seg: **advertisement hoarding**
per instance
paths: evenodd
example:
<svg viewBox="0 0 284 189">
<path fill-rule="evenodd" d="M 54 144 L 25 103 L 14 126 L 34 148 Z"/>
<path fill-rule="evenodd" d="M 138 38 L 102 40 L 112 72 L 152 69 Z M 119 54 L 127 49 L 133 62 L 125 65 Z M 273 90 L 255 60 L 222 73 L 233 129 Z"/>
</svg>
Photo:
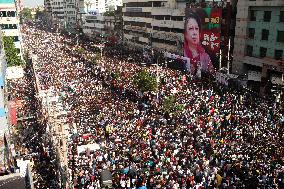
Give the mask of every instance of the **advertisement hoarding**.
<svg viewBox="0 0 284 189">
<path fill-rule="evenodd" d="M 184 52 L 184 56 L 190 59 L 190 67 L 188 64 L 185 69 L 193 75 L 196 75 L 200 70 L 204 72 L 213 72 L 215 65 L 218 65 L 218 59 L 220 47 L 221 26 L 222 8 L 186 8 L 185 11 L 184 37 L 184 44 L 183 48 Z"/>
</svg>

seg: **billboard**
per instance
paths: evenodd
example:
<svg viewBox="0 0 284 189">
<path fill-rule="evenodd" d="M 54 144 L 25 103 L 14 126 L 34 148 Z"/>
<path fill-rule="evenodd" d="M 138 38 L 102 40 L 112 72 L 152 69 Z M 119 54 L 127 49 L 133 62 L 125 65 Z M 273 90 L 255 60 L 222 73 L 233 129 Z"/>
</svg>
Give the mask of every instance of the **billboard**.
<svg viewBox="0 0 284 189">
<path fill-rule="evenodd" d="M 218 59 L 220 47 L 221 24 L 222 10 L 221 8 L 186 8 L 185 11 L 184 37 L 184 47 L 183 45 L 184 53 L 184 57 L 190 58 L 190 65 L 186 65 L 186 71 L 190 72 L 192 75 L 196 75 L 200 71 L 213 73 L 215 65 L 218 65 Z"/>
</svg>

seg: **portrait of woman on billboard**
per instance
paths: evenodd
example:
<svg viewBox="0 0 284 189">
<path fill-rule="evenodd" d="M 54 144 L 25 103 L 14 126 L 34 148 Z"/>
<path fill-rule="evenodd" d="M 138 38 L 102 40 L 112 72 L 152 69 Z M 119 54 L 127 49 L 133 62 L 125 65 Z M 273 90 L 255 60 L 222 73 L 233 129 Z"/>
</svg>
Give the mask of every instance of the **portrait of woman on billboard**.
<svg viewBox="0 0 284 189">
<path fill-rule="evenodd" d="M 214 68 L 211 61 L 210 57 L 203 46 L 202 47 L 201 38 L 201 29 L 202 29 L 199 15 L 194 12 L 189 12 L 186 17 L 184 28 L 184 56 L 189 58 L 190 60 L 190 65 L 186 64 L 186 70 L 191 72 L 192 75 L 196 75 L 199 68 L 202 72 L 208 72 L 212 73 L 214 72 Z"/>
</svg>

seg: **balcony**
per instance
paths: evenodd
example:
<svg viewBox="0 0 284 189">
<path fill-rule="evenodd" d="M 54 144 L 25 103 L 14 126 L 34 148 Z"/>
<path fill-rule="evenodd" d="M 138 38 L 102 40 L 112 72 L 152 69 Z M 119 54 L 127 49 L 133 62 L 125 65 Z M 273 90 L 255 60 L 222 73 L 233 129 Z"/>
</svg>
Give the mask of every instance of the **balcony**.
<svg viewBox="0 0 284 189">
<path fill-rule="evenodd" d="M 128 34 L 124 34 L 124 38 L 128 40 L 130 40 L 134 37 L 133 36 Z"/>
<path fill-rule="evenodd" d="M 172 13 L 172 9 L 171 9 L 164 7 L 153 7 L 151 11 L 151 14 L 154 15 L 171 15 Z"/>
<path fill-rule="evenodd" d="M 93 15 L 86 15 L 85 18 L 85 20 L 97 20 L 97 16 Z"/>
<path fill-rule="evenodd" d="M 173 28 L 174 24 L 173 26 L 173 21 L 169 20 L 153 20 L 152 22 L 152 26 L 162 27 Z"/>
<path fill-rule="evenodd" d="M 136 26 L 126 25 L 124 27 L 125 30 L 128 30 L 140 32 L 147 32 L 147 28 L 143 27 Z"/>
<path fill-rule="evenodd" d="M 95 25 L 95 23 L 86 23 L 88 22 L 84 23 L 84 26 L 90 27 L 94 27 Z"/>
<path fill-rule="evenodd" d="M 142 22 L 151 23 L 152 22 L 152 18 L 138 17 L 132 17 L 124 16 L 123 19 L 125 21 L 138 22 Z"/>
<path fill-rule="evenodd" d="M 172 16 L 185 16 L 185 10 L 181 9 L 173 9 L 172 12 Z"/>
<path fill-rule="evenodd" d="M 139 37 L 138 40 L 145 43 L 149 43 L 149 39 L 144 37 Z"/>
<path fill-rule="evenodd" d="M 123 7 L 122 10 L 122 12 L 151 12 L 153 7 Z"/>
<path fill-rule="evenodd" d="M 176 33 L 170 32 L 157 31 L 153 31 L 152 36 L 152 38 L 156 38 L 161 39 L 172 41 L 181 41 L 183 37 L 182 33 L 181 35 Z"/>
<path fill-rule="evenodd" d="M 173 21 L 173 28 L 184 29 L 184 21 Z"/>
<path fill-rule="evenodd" d="M 104 28 L 104 24 L 99 23 L 95 23 L 94 26 L 96 28 L 104 29 L 102 28 Z"/>
<path fill-rule="evenodd" d="M 162 43 L 154 42 L 152 44 L 153 48 L 161 49 L 171 52 L 177 52 L 178 51 L 177 46 L 170 45 Z"/>
</svg>

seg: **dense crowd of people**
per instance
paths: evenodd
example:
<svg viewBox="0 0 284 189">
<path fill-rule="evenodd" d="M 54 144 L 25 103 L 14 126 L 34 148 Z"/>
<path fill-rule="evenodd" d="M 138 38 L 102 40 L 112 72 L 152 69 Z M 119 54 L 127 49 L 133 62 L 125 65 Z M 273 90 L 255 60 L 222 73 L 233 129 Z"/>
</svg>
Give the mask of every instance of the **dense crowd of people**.
<svg viewBox="0 0 284 189">
<path fill-rule="evenodd" d="M 15 123 L 13 120 L 14 127 L 12 140 L 15 146 L 16 155 L 14 158 L 15 162 L 11 162 L 11 167 L 19 168 L 15 160 L 31 160 L 31 162 L 33 173 L 33 180 L 35 188 L 47 188 L 47 186 L 51 188 L 59 188 L 57 180 L 58 174 L 53 171 L 57 166 L 53 160 L 57 157 L 56 156 L 53 149 L 53 145 L 50 140 L 45 140 L 46 136 L 45 132 L 46 124 L 42 118 L 41 111 L 37 111 L 42 108 L 36 97 L 36 93 L 33 68 L 30 61 L 27 61 L 24 70 L 24 74 L 22 77 L 21 72 L 18 73 L 16 78 L 7 80 L 7 94 L 10 108 L 16 108 L 16 117 L 10 119 L 17 119 Z M 26 174 L 26 186 L 28 187 L 30 181 Z M 21 170 L 22 172 L 26 172 L 26 170 Z"/>
<path fill-rule="evenodd" d="M 23 29 L 25 46 L 27 53 L 38 55 L 36 74 L 40 81 L 39 90 L 46 90 L 52 88 L 61 99 L 68 112 L 69 134 L 70 141 L 68 145 L 70 178 L 74 184 L 74 188 L 102 188 L 103 180 L 101 172 L 108 169 L 112 175 L 112 188 L 119 188 L 258 188 L 284 188 L 284 152 L 283 141 L 284 113 L 280 103 L 270 101 L 259 98 L 247 91 L 236 90 L 219 85 L 209 76 L 202 79 L 184 79 L 182 72 L 160 67 L 157 73 L 157 66 L 141 67 L 137 63 L 143 55 L 128 51 L 119 45 L 104 48 L 103 57 L 99 57 L 99 52 L 89 41 L 81 40 L 76 45 L 76 39 L 70 35 L 53 32 L 36 25 L 25 25 Z M 133 75 L 144 69 L 154 76 L 159 72 L 160 81 L 157 92 L 140 92 L 132 82 Z M 174 97 L 175 101 L 173 110 L 165 112 L 164 103 L 168 97 Z M 95 150 L 90 147 L 83 151 L 78 152 L 78 148 L 83 145 L 100 146 Z M 133 57 L 134 61 L 129 62 L 129 57 Z"/>
</svg>

